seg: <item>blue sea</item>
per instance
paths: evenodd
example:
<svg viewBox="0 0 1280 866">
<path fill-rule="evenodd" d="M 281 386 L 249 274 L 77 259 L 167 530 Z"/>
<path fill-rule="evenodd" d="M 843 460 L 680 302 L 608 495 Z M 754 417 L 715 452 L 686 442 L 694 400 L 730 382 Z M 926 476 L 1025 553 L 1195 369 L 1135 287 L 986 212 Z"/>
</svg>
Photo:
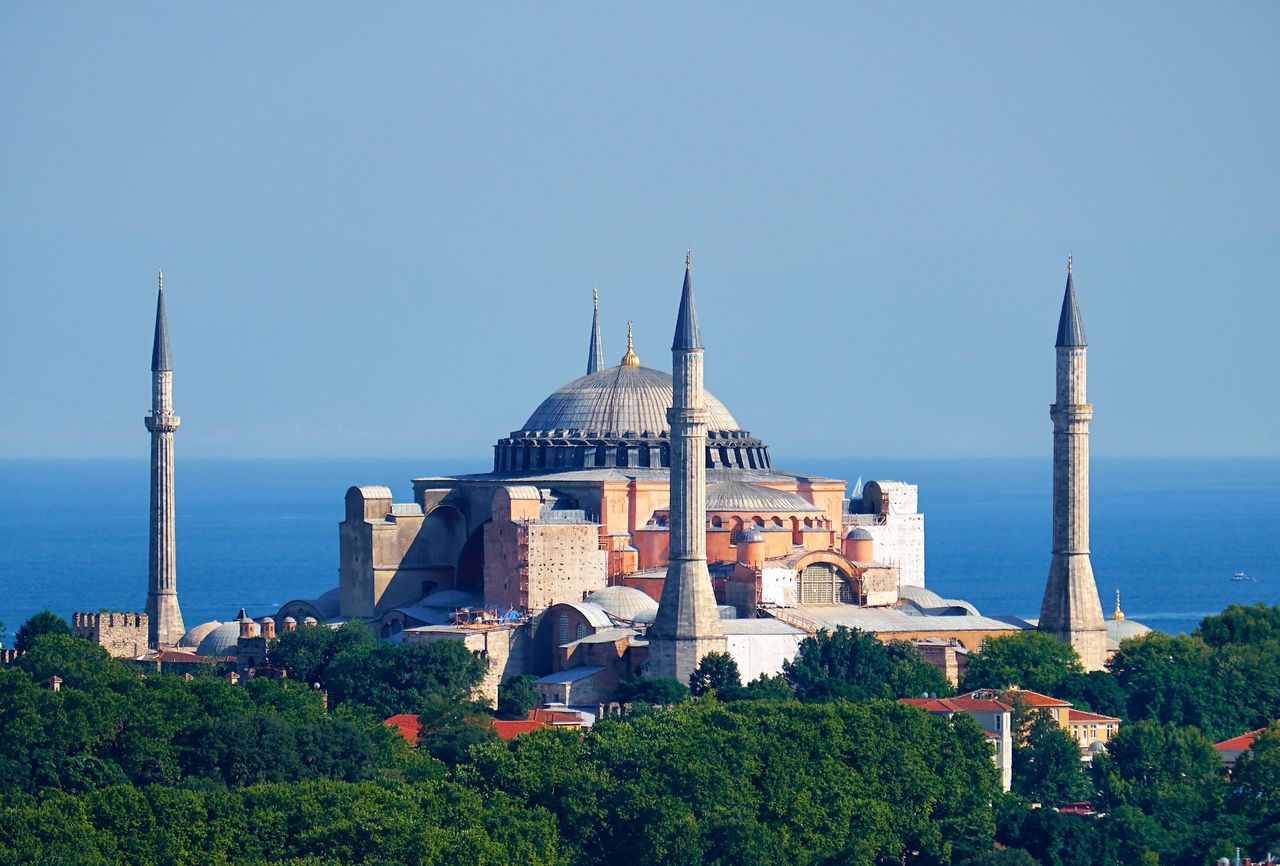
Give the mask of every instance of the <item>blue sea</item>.
<svg viewBox="0 0 1280 866">
<path fill-rule="evenodd" d="M 1128 617 L 1172 633 L 1192 630 L 1201 618 L 1236 602 L 1280 604 L 1280 460 L 1095 460 L 1092 469 L 1092 559 L 1105 612 L 1110 612 L 1118 588 Z M 411 498 L 411 477 L 485 469 L 483 460 L 204 460 L 179 458 L 176 472 L 178 587 L 186 625 L 234 616 L 239 607 L 263 614 L 294 598 L 315 596 L 337 584 L 338 525 L 346 487 L 355 484 L 388 484 L 400 501 Z M 146 461 L 0 461 L 0 614 L 9 644 L 14 630 L 31 614 L 46 607 L 67 617 L 73 610 L 142 610 L 147 595 L 148 463 Z M 1048 459 L 813 459 L 791 460 L 787 467 L 839 478 L 900 479 L 918 484 L 926 525 L 926 583 L 939 594 L 969 599 L 984 613 L 1037 617 L 1049 558 L 1051 472 Z M 1237 571 L 1256 579 L 1245 583 L 1231 580 Z"/>
</svg>

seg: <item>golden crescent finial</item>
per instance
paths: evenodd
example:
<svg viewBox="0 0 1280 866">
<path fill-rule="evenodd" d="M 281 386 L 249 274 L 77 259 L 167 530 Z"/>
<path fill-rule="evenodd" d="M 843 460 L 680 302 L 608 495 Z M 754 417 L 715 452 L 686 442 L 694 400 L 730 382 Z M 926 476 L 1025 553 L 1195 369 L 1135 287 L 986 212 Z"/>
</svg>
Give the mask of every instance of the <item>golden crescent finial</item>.
<svg viewBox="0 0 1280 866">
<path fill-rule="evenodd" d="M 628 320 L 627 345 L 627 350 L 622 360 L 622 366 L 635 367 L 640 367 L 639 359 L 633 349 L 633 322 Z"/>
<path fill-rule="evenodd" d="M 1113 619 L 1117 621 L 1125 620 L 1125 616 L 1121 609 L 1120 596 L 1120 590 L 1116 589 L 1116 605 L 1113 614 Z"/>
</svg>

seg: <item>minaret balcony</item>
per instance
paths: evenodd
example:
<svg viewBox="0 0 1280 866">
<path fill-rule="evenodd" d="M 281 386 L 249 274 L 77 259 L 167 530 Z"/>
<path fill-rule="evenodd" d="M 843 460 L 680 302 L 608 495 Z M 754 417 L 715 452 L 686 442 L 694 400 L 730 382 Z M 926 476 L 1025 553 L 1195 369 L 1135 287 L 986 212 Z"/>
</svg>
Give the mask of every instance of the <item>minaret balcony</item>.
<svg viewBox="0 0 1280 866">
<path fill-rule="evenodd" d="M 144 423 L 147 429 L 152 432 L 171 432 L 176 431 L 180 425 L 180 417 L 174 414 L 152 414 L 144 417 Z"/>
</svg>

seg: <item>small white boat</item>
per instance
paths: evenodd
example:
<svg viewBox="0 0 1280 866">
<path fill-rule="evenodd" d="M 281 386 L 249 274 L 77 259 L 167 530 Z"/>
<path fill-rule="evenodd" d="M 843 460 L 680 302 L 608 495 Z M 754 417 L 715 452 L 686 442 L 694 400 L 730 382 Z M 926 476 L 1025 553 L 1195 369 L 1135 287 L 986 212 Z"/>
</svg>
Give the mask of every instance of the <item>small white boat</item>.
<svg viewBox="0 0 1280 866">
<path fill-rule="evenodd" d="M 1232 580 L 1236 582 L 1251 582 L 1256 581 L 1256 578 L 1248 576 L 1244 572 L 1240 571 L 1233 574 Z"/>
</svg>

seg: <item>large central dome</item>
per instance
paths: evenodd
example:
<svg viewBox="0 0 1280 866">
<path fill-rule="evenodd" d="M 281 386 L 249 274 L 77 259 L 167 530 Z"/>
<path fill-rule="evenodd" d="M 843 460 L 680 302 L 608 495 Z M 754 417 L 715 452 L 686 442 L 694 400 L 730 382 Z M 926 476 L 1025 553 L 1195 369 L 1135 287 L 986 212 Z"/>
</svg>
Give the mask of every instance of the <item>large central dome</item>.
<svg viewBox="0 0 1280 866">
<path fill-rule="evenodd" d="M 673 401 L 673 379 L 669 373 L 640 366 L 630 348 L 621 365 L 590 373 L 564 385 L 542 401 L 522 427 L 495 444 L 494 471 L 503 474 L 607 468 L 666 469 L 670 464 L 670 435 L 667 413 Z M 707 468 L 770 469 L 768 447 L 745 431 L 720 401 L 704 391 L 704 407 L 707 413 Z"/>
<path fill-rule="evenodd" d="M 669 430 L 666 414 L 673 401 L 673 382 L 671 374 L 650 368 L 621 365 L 581 377 L 560 388 L 543 401 L 514 436 L 528 435 L 613 436 L 653 434 L 666 435 Z M 740 426 L 724 405 L 709 393 L 704 392 L 704 406 L 708 413 L 708 429 L 712 431 L 738 431 Z"/>
</svg>

